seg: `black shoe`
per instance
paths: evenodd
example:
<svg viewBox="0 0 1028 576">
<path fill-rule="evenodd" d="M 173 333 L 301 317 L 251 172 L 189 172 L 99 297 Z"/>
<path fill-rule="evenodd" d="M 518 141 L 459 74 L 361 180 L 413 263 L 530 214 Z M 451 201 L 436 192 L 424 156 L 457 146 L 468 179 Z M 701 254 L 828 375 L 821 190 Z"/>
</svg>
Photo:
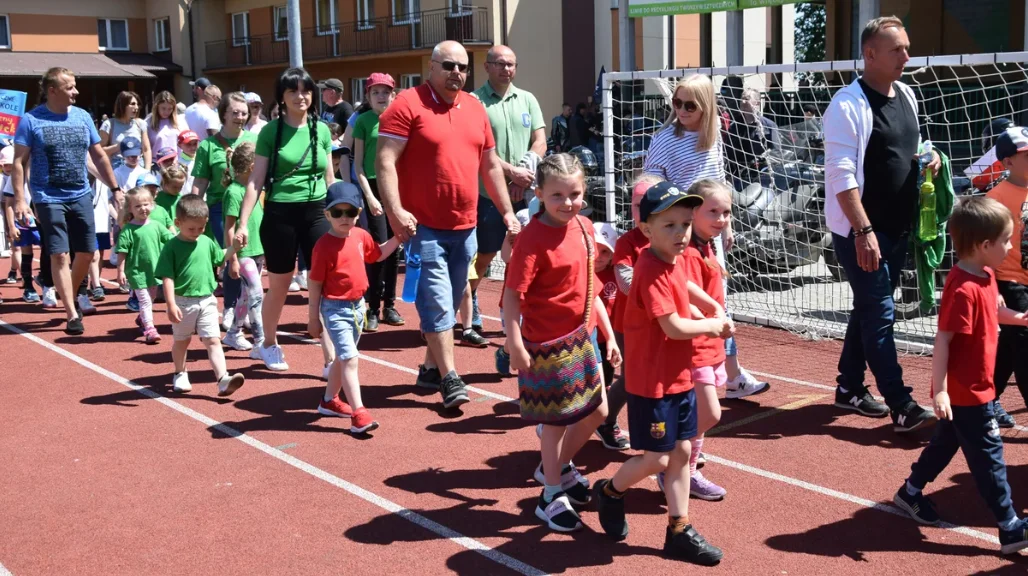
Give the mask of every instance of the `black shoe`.
<svg viewBox="0 0 1028 576">
<path fill-rule="evenodd" d="M 423 365 L 419 365 L 419 371 L 415 386 L 432 390 L 439 390 L 441 381 L 441 377 L 438 368 L 427 368 Z"/>
<path fill-rule="evenodd" d="M 910 401 L 897 411 L 892 411 L 892 417 L 894 424 L 894 431 L 898 433 L 903 433 L 910 432 L 918 428 L 927 423 L 934 422 L 936 418 L 933 412 L 925 409 L 913 401 Z"/>
<path fill-rule="evenodd" d="M 905 511 L 913 519 L 920 524 L 933 526 L 939 524 L 940 518 L 937 512 L 933 501 L 919 492 L 915 495 L 910 495 L 906 488 L 906 483 L 904 483 L 893 498 L 893 502 L 901 509 Z"/>
<path fill-rule="evenodd" d="M 362 332 L 369 333 L 374 333 L 378 331 L 379 327 L 379 316 L 377 311 L 369 310 L 366 314 L 366 321 Z"/>
<path fill-rule="evenodd" d="M 75 318 L 67 321 L 67 325 L 65 329 L 65 333 L 69 335 L 76 336 L 84 334 L 84 328 L 81 316 L 78 316 Z"/>
<path fill-rule="evenodd" d="M 98 302 L 105 300 L 105 293 L 102 287 L 97 286 L 90 291 L 89 298 L 91 301 Z"/>
<path fill-rule="evenodd" d="M 611 481 L 607 480 L 600 480 L 593 487 L 593 498 L 596 503 L 600 524 L 606 534 L 616 541 L 623 541 L 628 535 L 628 525 L 625 515 L 623 498 L 615 498 L 606 494 L 603 489 Z"/>
<path fill-rule="evenodd" d="M 463 330 L 461 337 L 458 343 L 461 345 L 480 349 L 488 347 L 489 341 L 479 334 L 479 333 L 472 329 L 473 330 Z"/>
<path fill-rule="evenodd" d="M 388 307 L 383 309 L 381 322 L 390 326 L 401 326 L 405 325 L 405 321 L 401 315 L 392 307 Z"/>
<path fill-rule="evenodd" d="M 999 536 L 1002 554 L 1012 554 L 1028 547 L 1028 519 L 1022 518 L 1015 524 L 1014 528 L 1008 531 L 1000 529 Z"/>
<path fill-rule="evenodd" d="M 889 415 L 889 409 L 886 404 L 876 401 L 864 385 L 860 384 L 851 387 L 851 390 L 844 391 L 841 385 L 837 387 L 835 395 L 835 401 L 834 405 L 839 408 L 855 411 L 863 415 L 871 417 L 880 418 Z"/>
<path fill-rule="evenodd" d="M 712 566 L 718 564 L 724 556 L 722 550 L 708 543 L 690 524 L 683 532 L 674 535 L 670 526 L 666 528 L 665 542 L 663 549 L 664 554 L 670 558 L 681 560 L 704 566 Z"/>
<path fill-rule="evenodd" d="M 998 426 L 1001 428 L 1015 428 L 1016 423 L 1012 416 L 1008 413 L 1005 410 L 1001 405 L 998 398 L 993 401 L 993 406 L 994 416 Z"/>
<path fill-rule="evenodd" d="M 562 492 L 558 493 L 549 502 L 545 498 L 545 487 L 539 497 L 535 512 L 536 516 L 547 524 L 550 529 L 560 532 L 570 532 L 578 530 L 582 527 L 579 515 L 572 507 L 566 495 Z"/>
<path fill-rule="evenodd" d="M 602 424 L 596 429 L 595 434 L 601 441 L 604 447 L 613 450 L 622 451 L 629 448 L 629 441 L 621 432 L 620 427 L 616 424 Z"/>
<path fill-rule="evenodd" d="M 466 389 L 465 384 L 459 376 L 449 376 L 441 380 L 439 388 L 442 396 L 443 406 L 448 409 L 462 405 L 470 401 Z"/>
<path fill-rule="evenodd" d="M 12 284 L 16 284 L 18 283 L 18 279 L 17 274 L 15 271 L 11 271 L 6 279 L 6 284 L 10 285 Z"/>
</svg>

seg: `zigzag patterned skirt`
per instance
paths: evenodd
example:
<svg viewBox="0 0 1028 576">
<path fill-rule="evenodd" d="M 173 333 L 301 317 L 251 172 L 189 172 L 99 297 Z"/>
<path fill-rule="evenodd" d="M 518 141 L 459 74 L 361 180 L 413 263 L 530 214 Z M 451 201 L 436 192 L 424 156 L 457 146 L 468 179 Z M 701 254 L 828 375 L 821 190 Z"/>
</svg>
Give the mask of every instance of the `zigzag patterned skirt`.
<svg viewBox="0 0 1028 576">
<path fill-rule="evenodd" d="M 530 422 L 561 426 L 571 425 L 592 413 L 602 402 L 602 373 L 597 357 L 597 351 L 589 332 L 584 324 L 576 330 L 560 338 L 539 344 L 523 341 L 532 361 L 531 367 L 518 373 L 519 398 L 522 418 Z"/>
</svg>

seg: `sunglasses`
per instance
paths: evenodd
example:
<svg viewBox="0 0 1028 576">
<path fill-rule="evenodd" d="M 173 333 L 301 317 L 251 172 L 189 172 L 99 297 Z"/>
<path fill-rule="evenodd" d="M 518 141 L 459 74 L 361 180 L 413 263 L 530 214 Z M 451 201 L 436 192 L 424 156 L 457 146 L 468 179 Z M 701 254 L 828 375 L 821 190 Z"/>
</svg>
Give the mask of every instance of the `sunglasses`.
<svg viewBox="0 0 1028 576">
<path fill-rule="evenodd" d="M 469 64 L 465 63 L 460 63 L 453 61 L 446 60 L 448 61 L 432 61 L 437 63 L 441 66 L 444 71 L 451 72 L 456 68 L 459 72 L 463 73 L 467 71 Z"/>
<path fill-rule="evenodd" d="M 690 101 L 685 101 L 675 98 L 672 102 L 675 109 L 679 110 L 684 108 L 686 112 L 692 113 L 698 111 L 698 106 L 696 102 Z"/>
<path fill-rule="evenodd" d="M 360 212 L 360 208 L 354 207 L 345 208 L 339 207 L 333 207 L 328 210 L 330 217 L 334 219 L 339 219 L 344 217 L 352 219 L 357 218 Z"/>
</svg>

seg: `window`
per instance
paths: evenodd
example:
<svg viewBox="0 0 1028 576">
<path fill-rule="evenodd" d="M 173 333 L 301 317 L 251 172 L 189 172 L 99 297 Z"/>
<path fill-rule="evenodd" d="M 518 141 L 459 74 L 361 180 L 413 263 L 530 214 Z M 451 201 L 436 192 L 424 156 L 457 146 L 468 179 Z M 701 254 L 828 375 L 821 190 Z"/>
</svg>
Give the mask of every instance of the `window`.
<svg viewBox="0 0 1028 576">
<path fill-rule="evenodd" d="M 155 52 L 171 51 L 171 46 L 170 39 L 171 33 L 170 18 L 162 18 L 154 21 Z"/>
<path fill-rule="evenodd" d="M 279 41 L 284 41 L 288 40 L 288 29 L 287 6 L 278 6 L 273 9 L 274 40 Z"/>
<path fill-rule="evenodd" d="M 419 0 L 392 0 L 392 15 L 394 24 L 407 24 L 420 21 L 420 4 Z"/>
<path fill-rule="evenodd" d="M 7 15 L 0 15 L 0 49 L 5 49 L 10 48 L 10 40 L 9 21 Z"/>
<path fill-rule="evenodd" d="M 416 87 L 422 83 L 421 76 L 420 74 L 403 74 L 400 78 L 400 85 L 401 89 L 406 89 Z"/>
<path fill-rule="evenodd" d="M 364 97 L 367 78 L 355 78 L 351 80 L 351 98 L 353 101 L 354 108 L 358 107 Z"/>
<path fill-rule="evenodd" d="M 98 19 L 98 29 L 99 47 L 101 51 L 108 50 L 129 50 L 128 29 L 127 20 L 121 19 Z"/>
<path fill-rule="evenodd" d="M 249 44 L 248 24 L 249 24 L 248 12 L 240 12 L 232 15 L 232 34 L 233 46 L 241 46 Z"/>
<path fill-rule="evenodd" d="M 374 0 L 356 0 L 356 18 L 358 29 L 366 29 L 374 26 L 371 20 L 374 20 Z"/>
<path fill-rule="evenodd" d="M 336 14 L 335 0 L 315 0 L 316 14 L 316 27 L 318 35 L 337 34 L 339 29 Z"/>
<path fill-rule="evenodd" d="M 470 0 L 449 0 L 450 16 L 462 16 L 471 14 Z"/>
</svg>

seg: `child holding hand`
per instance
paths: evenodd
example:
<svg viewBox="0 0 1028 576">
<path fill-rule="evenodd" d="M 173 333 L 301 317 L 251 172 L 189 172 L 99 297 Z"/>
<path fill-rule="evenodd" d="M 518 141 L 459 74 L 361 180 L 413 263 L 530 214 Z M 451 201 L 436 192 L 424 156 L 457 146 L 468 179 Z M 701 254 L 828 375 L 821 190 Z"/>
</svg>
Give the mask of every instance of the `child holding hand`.
<svg viewBox="0 0 1028 576">
<path fill-rule="evenodd" d="M 156 268 L 164 244 L 174 236 L 162 223 L 151 217 L 155 206 L 150 191 L 142 186 L 127 190 L 118 220 L 121 229 L 116 248 L 118 255 L 118 285 L 128 285 L 140 305 L 136 323 L 142 332 L 145 342 L 151 345 L 159 343 L 161 339 L 153 323 L 153 304 L 160 282 L 156 274 Z"/>
</svg>

